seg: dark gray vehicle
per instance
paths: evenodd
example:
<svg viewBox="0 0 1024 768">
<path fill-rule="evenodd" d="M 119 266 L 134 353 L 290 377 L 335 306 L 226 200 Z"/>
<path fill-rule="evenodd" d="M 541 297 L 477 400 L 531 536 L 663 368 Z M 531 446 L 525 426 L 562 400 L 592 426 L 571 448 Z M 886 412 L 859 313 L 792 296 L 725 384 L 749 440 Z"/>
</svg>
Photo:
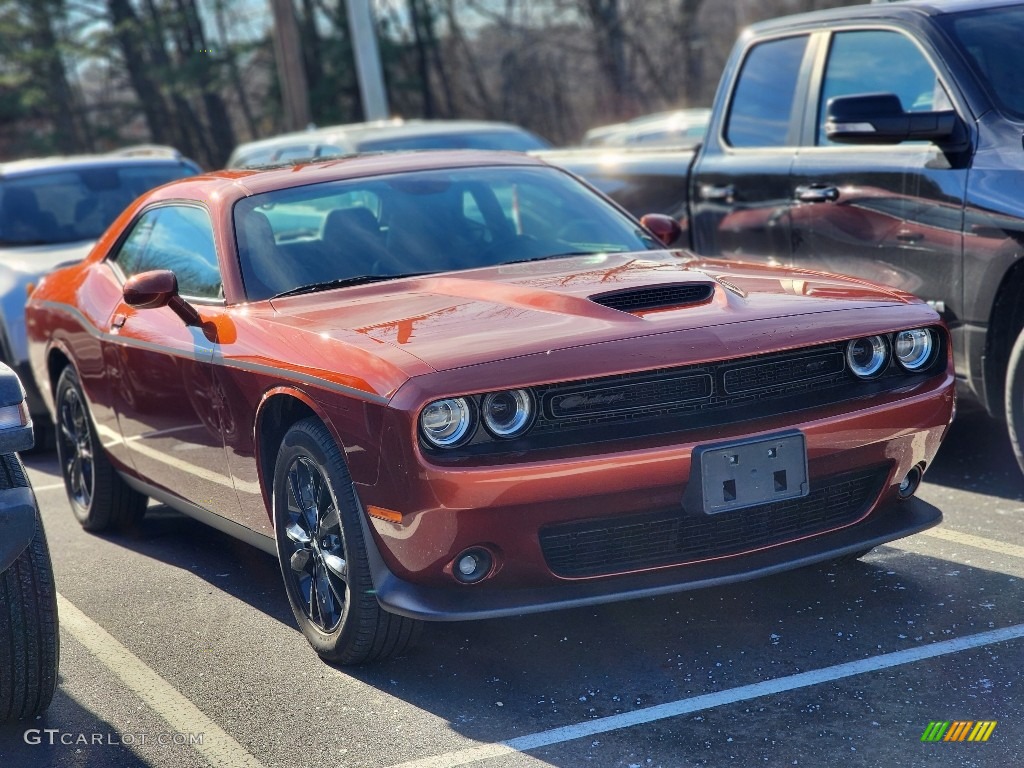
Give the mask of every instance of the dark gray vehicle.
<svg viewBox="0 0 1024 768">
<path fill-rule="evenodd" d="M 33 446 L 32 424 L 27 408 L 24 389 L 16 375 L 8 366 L 0 364 L 0 722 L 35 716 L 48 708 L 56 686 L 59 657 L 59 642 L 56 593 L 50 556 L 35 497 L 18 453 Z"/>
</svg>

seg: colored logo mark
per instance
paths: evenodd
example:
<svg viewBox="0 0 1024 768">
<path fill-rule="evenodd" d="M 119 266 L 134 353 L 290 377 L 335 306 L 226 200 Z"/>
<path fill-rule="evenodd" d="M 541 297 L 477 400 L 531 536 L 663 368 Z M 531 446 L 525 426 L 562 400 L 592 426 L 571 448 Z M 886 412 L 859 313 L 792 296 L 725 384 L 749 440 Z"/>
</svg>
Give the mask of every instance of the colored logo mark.
<svg viewBox="0 0 1024 768">
<path fill-rule="evenodd" d="M 980 742 L 988 740 L 998 721 L 931 721 L 921 736 L 921 742 L 953 741 L 958 742 L 967 741 Z"/>
</svg>

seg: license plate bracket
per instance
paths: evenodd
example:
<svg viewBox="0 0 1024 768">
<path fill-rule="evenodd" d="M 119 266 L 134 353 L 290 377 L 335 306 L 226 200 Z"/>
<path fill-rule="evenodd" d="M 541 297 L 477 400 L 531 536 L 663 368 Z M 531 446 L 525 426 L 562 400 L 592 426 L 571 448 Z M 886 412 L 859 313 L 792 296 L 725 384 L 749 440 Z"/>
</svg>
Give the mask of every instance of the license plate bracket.
<svg viewBox="0 0 1024 768">
<path fill-rule="evenodd" d="M 805 436 L 798 430 L 769 437 L 700 447 L 694 450 L 694 466 L 699 468 L 699 481 L 702 494 L 702 509 L 705 514 L 715 514 L 805 496 L 809 493 L 806 442 Z"/>
</svg>

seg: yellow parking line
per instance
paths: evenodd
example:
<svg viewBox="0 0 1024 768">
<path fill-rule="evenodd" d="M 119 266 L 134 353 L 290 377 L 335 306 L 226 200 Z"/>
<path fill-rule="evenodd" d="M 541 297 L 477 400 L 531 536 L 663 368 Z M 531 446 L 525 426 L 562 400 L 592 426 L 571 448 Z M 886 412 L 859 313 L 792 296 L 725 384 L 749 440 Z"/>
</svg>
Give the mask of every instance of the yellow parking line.
<svg viewBox="0 0 1024 768">
<path fill-rule="evenodd" d="M 262 764 L 190 701 L 107 632 L 62 595 L 57 595 L 60 626 L 68 632 L 178 733 L 203 733 L 202 743 L 190 743 L 209 765 L 219 768 L 263 768 Z"/>
<path fill-rule="evenodd" d="M 995 540 L 959 532 L 948 528 L 939 527 L 930 529 L 916 535 L 940 540 L 971 547 L 981 549 L 1016 558 L 1024 559 L 1024 546 L 1015 545 Z"/>
</svg>

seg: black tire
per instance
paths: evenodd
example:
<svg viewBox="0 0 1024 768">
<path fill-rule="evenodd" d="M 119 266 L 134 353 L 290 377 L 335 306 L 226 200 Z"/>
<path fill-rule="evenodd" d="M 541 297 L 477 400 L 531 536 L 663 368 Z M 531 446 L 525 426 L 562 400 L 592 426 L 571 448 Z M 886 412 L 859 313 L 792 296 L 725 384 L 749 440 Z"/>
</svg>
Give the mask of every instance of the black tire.
<svg viewBox="0 0 1024 768">
<path fill-rule="evenodd" d="M 37 512 L 35 534 L 30 544 L 12 565 L 0 575 L 0 710 L 0 722 L 40 715 L 49 705 L 57 684 L 59 657 L 59 640 L 56 595 L 51 562 L 44 530 Z M 28 481 L 17 455 L 9 454 L 0 457 L 0 482 L 11 482 L 7 487 L 28 486 Z"/>
<path fill-rule="evenodd" d="M 1024 332 L 1020 333 L 1011 352 L 1006 375 L 1004 405 L 1008 431 L 1014 453 L 1021 470 L 1024 471 Z"/>
<path fill-rule="evenodd" d="M 422 622 L 384 611 L 374 595 L 357 501 L 344 459 L 326 427 L 318 419 L 310 417 L 294 424 L 284 436 L 275 467 L 272 498 L 279 560 L 288 598 L 300 629 L 313 648 L 324 660 L 341 665 L 379 661 L 404 652 L 416 642 Z"/>
<path fill-rule="evenodd" d="M 57 414 L 56 443 L 65 489 L 75 517 L 85 530 L 96 532 L 130 527 L 140 520 L 146 510 L 147 498 L 128 486 L 110 462 L 97 436 L 83 391 L 75 370 L 70 365 L 61 372 L 55 392 L 55 403 Z"/>
</svg>

